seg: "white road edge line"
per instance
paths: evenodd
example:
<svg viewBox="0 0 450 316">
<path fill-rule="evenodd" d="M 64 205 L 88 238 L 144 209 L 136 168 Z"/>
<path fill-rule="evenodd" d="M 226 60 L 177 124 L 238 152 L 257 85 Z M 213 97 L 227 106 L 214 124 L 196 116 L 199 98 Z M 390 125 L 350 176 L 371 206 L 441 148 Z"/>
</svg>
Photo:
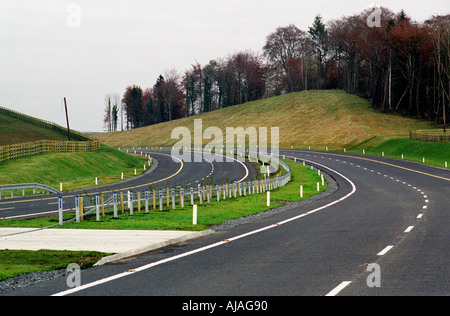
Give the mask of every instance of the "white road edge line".
<svg viewBox="0 0 450 316">
<path fill-rule="evenodd" d="M 344 282 L 343 282 L 329 293 L 325 296 L 329 297 L 333 297 L 337 295 L 351 283 L 351 281 L 346 281 Z"/>
<path fill-rule="evenodd" d="M 393 248 L 395 247 L 393 246 L 387 246 L 387 247 L 376 255 L 381 256 L 383 256 Z"/>
<path fill-rule="evenodd" d="M 46 215 L 57 214 L 58 212 L 58 210 L 54 211 L 50 211 L 38 213 L 29 214 L 19 215 L 11 217 L 6 217 L 5 220 L 13 219 L 17 219 L 31 217 L 37 215 Z M 66 211 L 68 210 L 64 210 L 62 211 Z"/>
<path fill-rule="evenodd" d="M 353 195 L 356 191 L 356 186 L 352 181 L 340 173 L 326 166 L 314 162 L 308 161 L 331 171 L 339 175 L 351 184 L 352 188 L 351 192 L 342 198 L 324 206 L 308 212 L 299 216 L 294 217 L 288 220 L 275 224 L 253 231 L 231 238 L 226 241 L 223 241 L 188 252 L 172 257 L 168 258 L 134 269 L 133 273 L 127 272 L 119 274 L 90 283 L 78 287 L 54 294 L 51 296 L 66 296 L 75 293 L 103 284 L 128 276 L 134 273 L 143 271 L 170 262 L 220 246 L 261 232 L 272 229 L 312 214 L 332 206 L 341 202 Z M 294 158 L 293 156 L 288 158 Z"/>
<path fill-rule="evenodd" d="M 0 211 L 13 210 L 16 208 L 14 207 L 10 207 L 8 208 L 4 208 L 0 209 Z"/>
</svg>

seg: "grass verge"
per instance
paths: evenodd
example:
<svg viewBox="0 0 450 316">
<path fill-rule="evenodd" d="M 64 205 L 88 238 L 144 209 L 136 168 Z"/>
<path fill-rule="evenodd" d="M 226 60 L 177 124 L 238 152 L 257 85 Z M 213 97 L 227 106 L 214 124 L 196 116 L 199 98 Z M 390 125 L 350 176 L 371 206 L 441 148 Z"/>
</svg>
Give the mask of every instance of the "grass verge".
<svg viewBox="0 0 450 316">
<path fill-rule="evenodd" d="M 109 254 L 94 252 L 84 252 L 40 250 L 40 251 L 7 250 L 6 250 L 0 252 L 0 281 L 23 274 L 37 272 L 53 271 L 56 270 L 65 269 L 69 264 L 74 263 L 78 264 L 83 269 L 91 267 L 103 257 Z"/>
<path fill-rule="evenodd" d="M 392 138 L 388 137 L 376 136 L 360 144 L 350 148 L 346 148 L 347 153 L 361 154 L 368 155 L 382 157 L 384 152 L 384 157 L 399 159 L 402 159 L 403 154 L 403 160 L 421 163 L 423 163 L 423 157 L 427 165 L 435 166 L 445 168 L 445 162 L 447 162 L 447 167 L 450 167 L 450 143 L 438 143 L 415 140 L 405 137 L 400 137 Z M 312 146 L 308 147 L 302 146 L 293 146 L 292 149 L 337 152 L 343 152 L 344 148 L 331 145 L 327 147 L 321 146 Z"/>
<path fill-rule="evenodd" d="M 418 140 L 414 140 L 407 138 L 392 138 L 381 142 L 375 139 L 365 144 L 356 147 L 350 150 L 350 152 L 359 153 L 364 149 L 366 154 L 377 156 L 383 156 L 392 158 L 401 159 L 403 154 L 403 159 L 415 162 L 423 163 L 423 159 L 425 158 L 425 163 L 434 166 L 445 167 L 445 162 L 450 163 L 450 143 L 437 143 Z"/>
</svg>

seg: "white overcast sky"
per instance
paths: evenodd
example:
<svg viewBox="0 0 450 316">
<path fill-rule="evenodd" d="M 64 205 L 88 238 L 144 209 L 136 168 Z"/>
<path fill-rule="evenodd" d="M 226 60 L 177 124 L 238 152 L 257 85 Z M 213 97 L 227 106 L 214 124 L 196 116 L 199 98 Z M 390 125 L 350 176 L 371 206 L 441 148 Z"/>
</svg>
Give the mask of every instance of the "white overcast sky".
<svg viewBox="0 0 450 316">
<path fill-rule="evenodd" d="M 402 9 L 415 20 L 423 21 L 435 14 L 446 14 L 450 12 L 450 2 L 446 0 L 335 1 L 251 0 L 78 0 L 0 0 L 0 105 L 65 126 L 65 115 L 63 109 L 63 98 L 67 96 L 71 128 L 81 131 L 103 131 L 102 120 L 106 95 L 116 93 L 122 96 L 128 85 L 136 84 L 143 88 L 152 87 L 159 75 L 172 68 L 182 73 L 197 61 L 203 65 L 214 59 L 224 57 L 242 50 L 261 51 L 267 36 L 278 27 L 293 24 L 306 31 L 318 13 L 327 21 L 361 12 L 374 3 L 387 7 L 397 13 Z M 80 27 L 69 27 L 66 20 L 76 11 L 68 11 L 68 6 L 73 3 L 80 8 Z"/>
</svg>

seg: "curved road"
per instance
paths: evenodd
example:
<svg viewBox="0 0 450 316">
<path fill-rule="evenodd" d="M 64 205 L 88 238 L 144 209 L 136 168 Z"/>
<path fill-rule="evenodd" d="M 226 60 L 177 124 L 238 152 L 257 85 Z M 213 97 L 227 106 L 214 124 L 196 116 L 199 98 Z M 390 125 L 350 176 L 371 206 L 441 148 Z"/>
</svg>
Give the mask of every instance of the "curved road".
<svg viewBox="0 0 450 316">
<path fill-rule="evenodd" d="M 68 291 L 65 278 L 28 288 L 9 295 L 89 295 L 218 296 L 253 296 L 418 295 L 449 295 L 450 252 L 449 248 L 450 198 L 450 171 L 393 159 L 327 152 L 293 151 L 282 150 L 280 154 L 306 161 L 327 173 L 335 179 L 339 187 L 337 192 L 318 201 L 291 209 L 273 216 L 222 231 L 179 246 L 162 249 L 124 263 L 94 268 L 82 272 L 82 287 Z M 174 308 L 181 310 L 181 301 Z"/>
<path fill-rule="evenodd" d="M 158 167 L 152 172 L 123 182 L 100 187 L 77 191 L 78 192 L 68 192 L 61 195 L 64 200 L 64 210 L 72 210 L 75 206 L 75 195 L 78 194 L 82 195 L 116 191 L 125 193 L 129 190 L 142 192 L 150 187 L 156 190 L 174 186 L 184 186 L 200 184 L 209 180 L 222 181 L 239 181 L 248 178 L 252 178 L 256 176 L 256 172 L 250 164 L 236 161 L 232 163 L 219 162 L 213 161 L 211 156 L 205 155 L 203 161 L 198 163 L 194 162 L 194 155 L 190 162 L 174 159 L 170 156 L 170 152 L 152 151 L 141 150 L 144 153 L 148 153 L 158 161 Z M 25 218 L 53 214 L 57 213 L 58 195 L 53 194 L 36 197 L 18 197 L 10 199 L 4 199 L 0 200 L 0 219 Z"/>
</svg>

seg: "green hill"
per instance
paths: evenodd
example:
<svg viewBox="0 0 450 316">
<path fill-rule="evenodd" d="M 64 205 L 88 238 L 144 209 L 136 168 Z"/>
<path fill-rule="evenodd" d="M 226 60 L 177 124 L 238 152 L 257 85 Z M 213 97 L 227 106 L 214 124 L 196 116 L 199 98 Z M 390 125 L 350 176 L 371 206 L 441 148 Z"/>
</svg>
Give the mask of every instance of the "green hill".
<svg viewBox="0 0 450 316">
<path fill-rule="evenodd" d="M 450 143 L 434 143 L 409 139 L 410 130 L 436 128 L 430 122 L 389 114 L 374 111 L 367 100 L 338 90 L 315 91 L 293 93 L 234 106 L 196 116 L 123 132 L 97 134 L 93 136 L 103 143 L 116 147 L 135 146 L 171 146 L 178 141 L 171 139 L 171 134 L 174 128 L 183 126 L 189 128 L 193 136 L 194 119 L 203 119 L 203 130 L 212 126 L 219 127 L 225 135 L 226 127 L 280 127 L 280 148 L 312 149 L 323 150 L 327 147 L 331 150 L 344 150 L 361 154 L 364 148 L 366 154 L 401 158 L 403 153 L 405 159 L 420 162 L 426 157 L 426 163 L 443 167 L 446 161 L 450 164 Z M 204 144 L 208 144 L 211 140 L 205 139 Z"/>
<path fill-rule="evenodd" d="M 54 140 L 67 141 L 68 139 L 67 129 L 53 123 L 44 121 L 15 111 L 0 107 L 0 146 L 43 140 Z M 82 141 L 89 139 L 87 137 L 75 131 L 71 131 L 71 140 Z"/>
<path fill-rule="evenodd" d="M 14 118 L 3 113 L 0 113 L 0 146 L 9 145 L 19 143 L 32 142 L 40 140 L 67 140 L 67 134 L 65 135 L 56 131 L 51 130 L 47 128 L 37 126 L 16 118 Z"/>
<path fill-rule="evenodd" d="M 193 127 L 194 119 L 203 119 L 203 129 L 212 126 L 217 126 L 225 132 L 226 127 L 280 127 L 280 147 L 285 148 L 295 147 L 300 148 L 309 147 L 352 148 L 362 143 L 375 138 L 382 140 L 394 137 L 407 137 L 411 129 L 427 129 L 432 127 L 429 123 L 399 116 L 374 112 L 367 100 L 341 91 L 331 91 L 309 91 L 289 94 L 238 105 L 192 117 L 124 132 L 98 134 L 94 136 L 102 142 L 112 146 L 169 146 L 175 143 L 171 138 L 172 129 L 181 126 L 189 127 L 193 136 Z M 208 143 L 209 139 L 203 142 Z"/>
</svg>

